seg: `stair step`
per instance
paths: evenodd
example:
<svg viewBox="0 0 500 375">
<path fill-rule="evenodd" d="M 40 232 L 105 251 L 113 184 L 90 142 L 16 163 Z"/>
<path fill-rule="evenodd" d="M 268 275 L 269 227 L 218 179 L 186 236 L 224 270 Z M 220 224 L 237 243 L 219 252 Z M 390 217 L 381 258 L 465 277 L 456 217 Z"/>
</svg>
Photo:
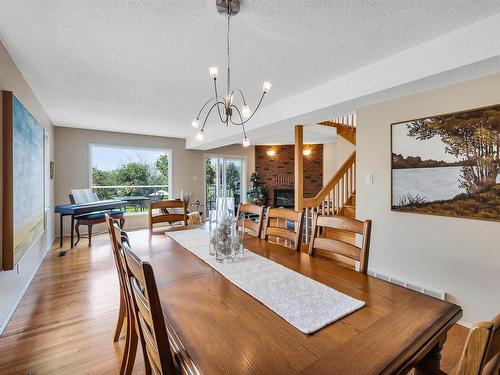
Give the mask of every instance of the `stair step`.
<svg viewBox="0 0 500 375">
<path fill-rule="evenodd" d="M 355 206 L 351 205 L 344 205 L 339 214 L 343 216 L 351 218 L 355 218 L 356 210 L 355 211 Z"/>
</svg>

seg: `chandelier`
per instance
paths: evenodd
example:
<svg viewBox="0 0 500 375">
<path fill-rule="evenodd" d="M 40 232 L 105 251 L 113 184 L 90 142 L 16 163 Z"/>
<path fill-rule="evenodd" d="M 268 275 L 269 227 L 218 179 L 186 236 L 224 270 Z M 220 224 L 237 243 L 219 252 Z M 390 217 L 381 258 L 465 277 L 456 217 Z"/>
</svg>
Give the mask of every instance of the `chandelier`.
<svg viewBox="0 0 500 375">
<path fill-rule="evenodd" d="M 259 108 L 265 95 L 270 89 L 272 85 L 267 80 L 263 83 L 261 96 L 258 103 L 253 112 L 247 102 L 243 93 L 240 89 L 231 87 L 230 52 L 230 19 L 240 11 L 240 0 L 216 0 L 216 6 L 219 13 L 227 18 L 227 79 L 226 92 L 225 96 L 220 96 L 217 87 L 218 67 L 209 67 L 209 74 L 213 81 L 215 95 L 204 103 L 196 117 L 192 122 L 193 128 L 199 128 L 204 109 L 208 108 L 203 120 L 202 126 L 196 135 L 196 139 L 201 142 L 204 138 L 204 131 L 207 120 L 212 112 L 217 112 L 220 121 L 226 126 L 230 124 L 241 126 L 243 135 L 242 144 L 244 148 L 250 146 L 250 142 L 246 134 L 245 128 L 245 124 L 252 118 Z M 235 104 L 235 97 L 240 96 L 242 102 L 241 109 Z"/>
</svg>

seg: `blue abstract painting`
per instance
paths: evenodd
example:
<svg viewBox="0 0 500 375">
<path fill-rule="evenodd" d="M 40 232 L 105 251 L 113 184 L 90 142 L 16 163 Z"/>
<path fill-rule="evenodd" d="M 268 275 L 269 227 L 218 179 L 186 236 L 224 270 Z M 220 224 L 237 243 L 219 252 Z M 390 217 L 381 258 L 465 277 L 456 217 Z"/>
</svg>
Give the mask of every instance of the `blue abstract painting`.
<svg viewBox="0 0 500 375">
<path fill-rule="evenodd" d="M 44 130 L 16 97 L 13 97 L 13 210 L 14 232 L 14 263 L 18 262 L 24 254 L 40 236 L 44 230 Z"/>
</svg>

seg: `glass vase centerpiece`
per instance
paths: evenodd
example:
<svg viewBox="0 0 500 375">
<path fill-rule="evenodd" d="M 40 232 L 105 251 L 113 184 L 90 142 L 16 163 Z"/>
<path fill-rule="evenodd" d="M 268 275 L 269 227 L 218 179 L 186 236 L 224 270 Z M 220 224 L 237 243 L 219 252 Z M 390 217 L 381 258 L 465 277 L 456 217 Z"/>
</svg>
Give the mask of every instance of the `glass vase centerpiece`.
<svg viewBox="0 0 500 375">
<path fill-rule="evenodd" d="M 217 261 L 223 263 L 228 263 L 235 262 L 238 257 L 242 255 L 243 240 L 242 236 L 244 232 L 238 230 L 236 218 L 234 216 L 234 198 L 221 197 L 217 199 L 216 208 L 215 212 L 211 214 L 211 219 L 209 225 L 210 238 L 209 251 L 209 255 L 215 255 Z M 215 225 L 213 225 L 213 215 L 215 215 Z"/>
</svg>

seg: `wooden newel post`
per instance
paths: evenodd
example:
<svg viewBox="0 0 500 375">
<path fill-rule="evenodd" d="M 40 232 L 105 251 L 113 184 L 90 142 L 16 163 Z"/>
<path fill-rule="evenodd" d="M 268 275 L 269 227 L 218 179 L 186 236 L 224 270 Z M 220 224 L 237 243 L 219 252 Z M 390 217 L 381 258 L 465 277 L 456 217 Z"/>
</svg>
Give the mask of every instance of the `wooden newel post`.
<svg viewBox="0 0 500 375">
<path fill-rule="evenodd" d="M 295 125 L 295 136 L 294 159 L 294 187 L 294 194 L 295 210 L 300 211 L 304 208 L 302 207 L 303 195 L 303 125 Z"/>
</svg>

